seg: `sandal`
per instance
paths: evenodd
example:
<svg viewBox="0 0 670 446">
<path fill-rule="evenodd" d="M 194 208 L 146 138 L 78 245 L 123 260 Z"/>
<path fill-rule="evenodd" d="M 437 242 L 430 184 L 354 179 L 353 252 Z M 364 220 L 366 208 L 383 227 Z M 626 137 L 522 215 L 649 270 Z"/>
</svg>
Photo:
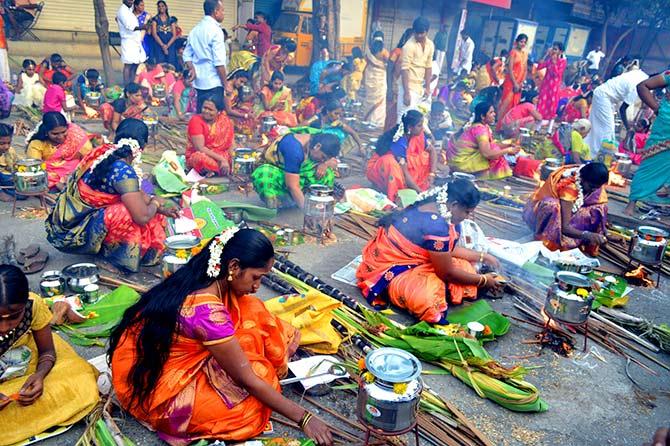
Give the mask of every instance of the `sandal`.
<svg viewBox="0 0 670 446">
<path fill-rule="evenodd" d="M 38 244 L 31 244 L 26 247 L 21 249 L 18 253 L 17 258 L 18 263 L 22 265 L 26 263 L 27 260 L 35 256 L 39 253 L 41 248 Z"/>
<path fill-rule="evenodd" d="M 49 258 L 49 254 L 45 251 L 41 251 L 34 256 L 26 259 L 25 263 L 22 268 L 23 272 L 26 274 L 32 274 L 37 273 L 43 270 L 47 263 Z"/>
</svg>

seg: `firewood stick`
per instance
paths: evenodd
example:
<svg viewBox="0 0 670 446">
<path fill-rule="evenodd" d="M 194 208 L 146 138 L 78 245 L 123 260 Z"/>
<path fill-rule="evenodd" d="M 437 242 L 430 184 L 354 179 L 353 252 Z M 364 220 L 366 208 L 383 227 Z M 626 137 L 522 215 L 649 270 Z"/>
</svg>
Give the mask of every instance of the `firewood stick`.
<svg viewBox="0 0 670 446">
<path fill-rule="evenodd" d="M 615 323 L 603 317 L 597 313 L 591 311 L 590 316 L 611 327 L 623 334 L 626 337 L 636 342 L 654 353 L 658 353 L 660 349 L 654 345 L 646 341 L 640 337 L 625 329 L 621 327 Z"/>
</svg>

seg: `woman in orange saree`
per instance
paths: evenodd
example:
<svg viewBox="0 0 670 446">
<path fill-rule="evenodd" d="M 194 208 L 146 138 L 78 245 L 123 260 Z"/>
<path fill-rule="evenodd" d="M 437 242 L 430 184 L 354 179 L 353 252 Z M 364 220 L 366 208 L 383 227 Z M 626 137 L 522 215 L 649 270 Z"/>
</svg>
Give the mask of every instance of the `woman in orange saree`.
<svg viewBox="0 0 670 446">
<path fill-rule="evenodd" d="M 61 190 L 65 185 L 68 177 L 78 166 L 82 158 L 92 150 L 92 145 L 86 131 L 74 123 L 68 123 L 64 116 L 58 112 L 46 112 L 34 135 L 30 138 L 26 152 L 27 157 L 45 161 L 49 188 L 55 187 Z"/>
<path fill-rule="evenodd" d="M 523 219 L 534 232 L 536 240 L 541 240 L 550 250 L 567 250 L 578 248 L 592 256 L 597 256 L 600 246 L 607 241 L 605 237 L 608 211 L 608 200 L 605 188 L 609 178 L 609 171 L 603 163 L 594 162 L 583 166 L 567 165 L 555 170 L 546 181 L 537 189 L 524 209 Z"/>
<path fill-rule="evenodd" d="M 186 160 L 187 166 L 194 169 L 202 176 L 226 175 L 230 172 L 232 159 L 231 150 L 234 137 L 234 128 L 232 122 L 225 112 L 225 107 L 222 98 L 212 96 L 203 101 L 200 114 L 192 116 L 187 128 L 187 137 Z"/>
<path fill-rule="evenodd" d="M 67 253 L 102 255 L 119 268 L 125 271 L 137 272 L 141 265 L 157 265 L 165 248 L 165 216 L 176 217 L 179 213 L 173 208 L 165 208 L 161 199 L 147 196 L 140 189 L 141 174 L 136 167 L 138 157 L 148 138 L 148 129 L 142 121 L 127 118 L 119 125 L 115 144 L 106 144 L 95 149 L 85 157 L 69 180 L 66 188 L 58 197 L 55 206 L 46 220 L 47 239 L 56 248 Z"/>
<path fill-rule="evenodd" d="M 126 118 L 143 119 L 143 116 L 149 107 L 145 102 L 140 85 L 131 81 L 124 89 L 124 97 L 116 100 L 111 103 L 105 103 L 100 106 L 99 111 L 105 129 L 109 131 L 111 138 L 121 121 Z"/>
<path fill-rule="evenodd" d="M 270 271 L 274 262 L 274 252 L 271 242 L 259 231 L 232 227 L 216 237 L 199 253 L 173 275 L 144 294 L 138 302 L 127 310 L 121 322 L 111 335 L 109 353 L 115 391 L 123 407 L 141 422 L 156 430 L 161 439 L 173 446 L 184 446 L 201 439 L 216 439 L 234 442 L 243 441 L 262 433 L 274 410 L 300 425 L 304 432 L 320 445 L 332 445 L 332 436 L 327 426 L 319 419 L 280 394 L 279 378 L 286 374 L 288 358 L 296 351 L 299 341 L 299 332 L 269 312 L 261 300 L 249 294 L 257 292 L 262 277 Z"/>
<path fill-rule="evenodd" d="M 258 116 L 258 120 L 262 120 L 264 117 L 273 116 L 276 120 L 278 125 L 290 127 L 294 127 L 298 124 L 296 116 L 292 111 L 292 106 L 293 102 L 291 89 L 284 85 L 284 76 L 281 72 L 275 71 L 272 75 L 269 83 L 263 87 L 260 93 L 261 102 L 257 108 Z"/>
<path fill-rule="evenodd" d="M 521 99 L 522 87 L 527 75 L 527 62 L 528 56 L 524 49 L 528 41 L 527 35 L 523 34 L 519 34 L 516 39 L 514 48 L 510 51 L 508 61 L 508 67 L 502 87 L 502 97 L 497 112 L 499 116 L 504 117 L 514 106 L 518 105 Z M 498 132 L 502 125 L 502 119 L 498 123 Z"/>
<path fill-rule="evenodd" d="M 427 190 L 430 186 L 435 176 L 436 162 L 436 153 L 424 133 L 424 116 L 416 110 L 410 110 L 402 117 L 402 123 L 394 127 L 383 135 L 378 142 L 376 153 L 372 156 L 367 165 L 366 175 L 376 188 L 386 194 L 390 200 L 395 201 L 399 190 L 409 188 L 419 192 Z"/>
<path fill-rule="evenodd" d="M 417 202 L 402 211 L 390 215 L 382 219 L 376 237 L 367 244 L 363 251 L 363 260 L 357 271 L 358 286 L 370 304 L 378 308 L 390 304 L 405 309 L 417 318 L 430 323 L 446 324 L 448 303 L 459 304 L 465 299 L 476 299 L 479 288 L 497 288 L 501 286 L 500 279 L 494 274 L 478 275 L 472 264 L 476 262 L 484 262 L 495 268 L 499 267 L 498 261 L 491 255 L 457 246 L 460 230 L 460 223 L 473 212 L 480 200 L 480 195 L 473 183 L 467 180 L 456 180 L 451 183 L 430 190 L 420 195 Z"/>
</svg>

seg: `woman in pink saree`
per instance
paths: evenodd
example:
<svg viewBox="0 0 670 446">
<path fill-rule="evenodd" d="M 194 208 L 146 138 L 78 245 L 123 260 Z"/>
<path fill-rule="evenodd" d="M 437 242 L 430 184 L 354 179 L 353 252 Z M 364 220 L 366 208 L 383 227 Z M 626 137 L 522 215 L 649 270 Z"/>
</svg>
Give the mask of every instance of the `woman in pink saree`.
<svg viewBox="0 0 670 446">
<path fill-rule="evenodd" d="M 567 66 L 567 59 L 563 56 L 564 47 L 562 43 L 558 42 L 554 42 L 551 49 L 547 53 L 545 60 L 538 65 L 538 69 L 546 68 L 547 71 L 539 91 L 538 110 L 542 116 L 543 120 L 548 121 L 553 120 L 557 115 L 559 99 L 559 90 L 562 84 L 563 74 Z"/>
<path fill-rule="evenodd" d="M 48 112 L 43 115 L 43 120 L 39 125 L 34 135 L 30 138 L 26 154 L 28 158 L 38 159 L 45 161 L 49 188 L 55 188 L 62 190 L 67 181 L 68 176 L 76 169 L 83 157 L 90 152 L 93 148 L 88 135 L 82 128 L 73 123 L 69 123 L 61 113 L 55 112 Z"/>
</svg>

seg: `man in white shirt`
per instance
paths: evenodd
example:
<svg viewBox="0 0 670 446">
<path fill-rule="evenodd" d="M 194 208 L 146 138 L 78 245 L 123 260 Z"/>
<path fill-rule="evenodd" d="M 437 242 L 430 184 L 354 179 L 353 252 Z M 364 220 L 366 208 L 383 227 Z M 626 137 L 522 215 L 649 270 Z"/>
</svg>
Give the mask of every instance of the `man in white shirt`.
<svg viewBox="0 0 670 446">
<path fill-rule="evenodd" d="M 183 57 L 186 68 L 190 71 L 190 75 L 197 93 L 197 108 L 199 112 L 203 102 L 207 97 L 218 96 L 223 100 L 227 74 L 226 70 L 227 60 L 225 38 L 220 24 L 224 19 L 224 7 L 221 0 L 206 0 L 203 5 L 205 16 L 192 30 L 189 34 Z"/>
<path fill-rule="evenodd" d="M 601 49 L 601 46 L 597 46 L 596 49 L 592 50 L 587 54 L 586 59 L 589 63 L 588 70 L 589 74 L 593 75 L 599 73 L 600 62 L 605 56 Z"/>
<path fill-rule="evenodd" d="M 460 44 L 457 49 L 457 52 L 454 59 L 453 70 L 456 76 L 465 75 L 469 74 L 472 68 L 474 51 L 475 49 L 475 44 L 469 35 L 468 31 L 464 29 L 461 32 Z"/>
<path fill-rule="evenodd" d="M 417 108 L 423 104 L 429 110 L 432 92 L 430 86 L 432 79 L 434 44 L 427 36 L 430 24 L 425 17 L 417 17 L 412 24 L 413 36 L 405 43 L 400 60 L 401 75 L 398 81 L 397 122 L 401 122 L 402 117 L 406 111 Z"/>
<path fill-rule="evenodd" d="M 116 19 L 119 28 L 119 32 L 121 40 L 121 60 L 124 65 L 123 75 L 124 81 L 124 86 L 134 81 L 138 65 L 146 61 L 147 57 L 142 45 L 142 30 L 146 28 L 139 25 L 138 19 L 133 12 L 133 0 L 123 0 L 123 3 L 117 12 Z"/>
<path fill-rule="evenodd" d="M 628 121 L 626 117 L 626 111 L 628 107 L 634 105 L 640 100 L 637 91 L 637 85 L 650 77 L 640 69 L 635 69 L 608 80 L 594 90 L 590 118 L 592 130 L 587 137 L 586 142 L 591 149 L 594 160 L 601 147 L 604 140 L 616 141 L 615 128 L 615 114 L 617 107 L 624 126 L 628 129 Z"/>
</svg>

